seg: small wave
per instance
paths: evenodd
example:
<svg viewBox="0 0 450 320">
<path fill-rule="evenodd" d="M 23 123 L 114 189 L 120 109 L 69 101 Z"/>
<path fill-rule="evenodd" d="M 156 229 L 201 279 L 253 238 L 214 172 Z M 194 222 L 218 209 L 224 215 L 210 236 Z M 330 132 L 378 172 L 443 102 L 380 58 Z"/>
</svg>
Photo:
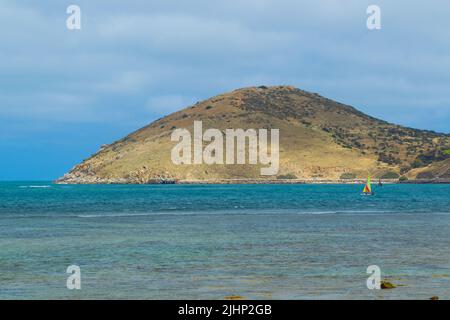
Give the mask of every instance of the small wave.
<svg viewBox="0 0 450 320">
<path fill-rule="evenodd" d="M 74 217 L 81 218 L 113 218 L 128 217 L 151 216 L 157 216 L 172 215 L 170 216 L 179 215 L 200 215 L 223 214 L 234 214 L 234 211 L 227 211 L 223 212 L 219 211 L 208 212 L 200 211 L 162 211 L 158 212 L 134 213 L 115 213 L 93 214 L 79 214 Z"/>
<path fill-rule="evenodd" d="M 132 217 L 140 217 L 151 216 L 172 215 L 182 215 L 197 214 L 199 213 L 191 212 L 146 212 L 144 213 L 110 213 L 88 214 L 79 214 L 75 216 L 78 218 L 111 218 Z"/>
<path fill-rule="evenodd" d="M 300 215 L 305 214 L 309 215 L 332 214 L 350 215 L 359 214 L 370 215 L 387 214 L 449 214 L 445 212 L 430 212 L 422 210 L 403 210 L 405 211 L 397 210 L 336 210 L 334 211 L 301 211 L 296 213 Z"/>
<path fill-rule="evenodd" d="M 74 215 L 78 218 L 113 218 L 128 217 L 151 216 L 176 215 L 263 215 L 286 214 L 309 215 L 347 215 L 362 214 L 366 215 L 389 214 L 404 214 L 413 213 L 415 214 L 420 213 L 427 214 L 427 212 L 420 211 L 422 212 L 393 211 L 379 210 L 380 211 L 373 210 L 369 211 L 359 210 L 341 210 L 319 211 L 308 211 L 286 210 L 240 210 L 233 209 L 229 210 L 198 211 L 178 211 L 174 210 L 168 211 L 148 212 L 140 213 L 117 213 L 83 214 Z M 437 214 L 445 214 L 447 213 L 440 212 Z"/>
<path fill-rule="evenodd" d="M 157 215 L 158 213 L 119 213 L 115 214 L 86 214 L 76 215 L 76 217 L 81 218 L 94 218 L 113 217 L 127 217 L 140 216 L 144 216 Z"/>
<path fill-rule="evenodd" d="M 74 215 L 78 218 L 110 218 L 129 217 L 150 216 L 173 215 L 262 215 L 285 214 L 314 215 L 339 214 L 352 214 L 357 213 L 368 214 L 391 213 L 399 213 L 392 211 L 360 211 L 352 210 L 344 211 L 346 210 L 336 211 L 307 211 L 285 210 L 241 210 L 231 209 L 229 210 L 198 211 L 180 211 L 174 210 L 153 212 L 135 213 L 110 213 L 88 214 L 82 214 Z"/>
<path fill-rule="evenodd" d="M 298 212 L 298 214 L 347 214 L 352 214 L 356 213 L 367 214 L 371 214 L 390 213 L 402 213 L 398 211 L 394 211 L 370 210 L 372 211 L 364 210 L 334 210 L 332 211 L 307 211 Z"/>
<path fill-rule="evenodd" d="M 309 214 L 314 215 L 331 214 L 335 214 L 339 212 L 335 211 L 312 211 L 310 212 L 298 212 L 298 214 Z"/>
<path fill-rule="evenodd" d="M 51 188 L 51 186 L 49 185 L 31 185 L 27 186 L 19 186 L 19 188 Z"/>
<path fill-rule="evenodd" d="M 225 215 L 229 216 L 242 215 L 275 215 L 279 214 L 312 216 L 315 215 L 336 215 L 351 216 L 356 214 L 365 215 L 394 214 L 421 214 L 426 215 L 430 214 L 435 215 L 450 215 L 450 212 L 440 211 L 429 212 L 423 211 L 374 211 L 376 210 L 368 211 L 358 210 L 312 211 L 284 210 L 215 210 L 211 211 L 165 211 L 125 213 L 104 213 L 82 214 L 70 213 L 64 214 L 56 213 L 40 214 L 32 213 L 28 214 L 24 213 L 5 214 L 0 214 L 0 219 L 21 218 L 28 219 L 45 218 L 80 218 L 84 219 L 105 218 L 118 218 L 154 216 L 194 216 Z"/>
</svg>

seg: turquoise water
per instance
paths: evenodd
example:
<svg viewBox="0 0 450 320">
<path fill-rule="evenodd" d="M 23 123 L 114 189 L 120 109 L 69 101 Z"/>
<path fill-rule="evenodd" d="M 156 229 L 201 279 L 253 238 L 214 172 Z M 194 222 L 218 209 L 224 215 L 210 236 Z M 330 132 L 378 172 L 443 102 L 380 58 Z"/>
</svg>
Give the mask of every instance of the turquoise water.
<svg viewBox="0 0 450 320">
<path fill-rule="evenodd" d="M 109 185 L 88 186 L 54 185 L 48 182 L 0 182 L 0 299 L 95 299 L 99 298 L 140 299 L 221 299 L 232 294 L 251 299 L 407 299 L 450 298 L 450 185 L 387 185 L 377 189 L 374 197 L 361 197 L 361 185 Z M 379 265 L 383 277 L 400 286 L 391 290 L 368 290 L 366 285 L 368 265 Z M 66 268 L 73 264 L 81 267 L 81 290 L 67 290 L 66 285 Z"/>
</svg>

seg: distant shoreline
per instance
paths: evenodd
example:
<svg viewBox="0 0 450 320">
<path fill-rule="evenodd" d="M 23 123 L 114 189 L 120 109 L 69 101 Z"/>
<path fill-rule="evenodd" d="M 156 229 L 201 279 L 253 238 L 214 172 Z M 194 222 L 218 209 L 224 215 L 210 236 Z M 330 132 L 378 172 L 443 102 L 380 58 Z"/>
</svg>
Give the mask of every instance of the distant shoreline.
<svg viewBox="0 0 450 320">
<path fill-rule="evenodd" d="M 366 179 L 297 179 L 281 179 L 271 180 L 249 179 L 228 179 L 224 180 L 181 180 L 174 183 L 177 184 L 344 184 L 362 184 L 366 183 Z M 445 179 L 437 180 L 424 180 L 426 179 L 400 181 L 397 179 L 382 179 L 382 184 L 450 184 L 450 180 Z M 376 179 L 371 183 L 378 184 L 378 180 Z"/>
<path fill-rule="evenodd" d="M 138 183 L 123 181 L 115 181 L 111 180 L 107 181 L 83 182 L 65 182 L 53 181 L 57 184 L 84 185 L 116 184 L 143 185 L 174 184 L 193 185 L 208 184 L 212 185 L 215 184 L 219 185 L 234 184 L 271 184 L 275 185 L 290 184 L 309 184 L 313 185 L 328 184 L 337 184 L 341 185 L 352 184 L 364 184 L 367 179 L 270 179 L 224 179 L 202 180 L 187 180 L 165 179 L 159 179 L 146 182 L 147 183 Z M 401 181 L 397 179 L 382 179 L 382 184 L 450 184 L 450 179 L 420 179 Z M 378 179 L 374 179 L 373 184 L 378 184 Z"/>
</svg>

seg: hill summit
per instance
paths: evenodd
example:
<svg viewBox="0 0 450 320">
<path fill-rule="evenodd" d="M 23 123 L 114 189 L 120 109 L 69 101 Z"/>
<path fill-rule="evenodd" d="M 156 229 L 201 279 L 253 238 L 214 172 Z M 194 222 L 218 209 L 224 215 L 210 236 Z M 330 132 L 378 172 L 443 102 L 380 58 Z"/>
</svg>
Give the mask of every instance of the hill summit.
<svg viewBox="0 0 450 320">
<path fill-rule="evenodd" d="M 217 182 L 285 180 L 339 180 L 363 178 L 370 174 L 374 177 L 412 179 L 450 179 L 450 135 L 404 127 L 371 117 L 352 107 L 291 86 L 261 86 L 240 89 L 204 100 L 158 120 L 109 145 L 103 145 L 98 152 L 76 166 L 55 182 L 60 183 L 154 183 L 170 181 L 187 182 Z M 240 164 L 174 164 L 171 160 L 171 151 L 176 144 L 171 139 L 171 134 L 178 128 L 193 129 L 194 121 L 202 121 L 203 129 L 214 128 L 224 132 L 229 128 L 279 129 L 279 171 L 275 177 L 260 176 L 260 165 Z"/>
</svg>

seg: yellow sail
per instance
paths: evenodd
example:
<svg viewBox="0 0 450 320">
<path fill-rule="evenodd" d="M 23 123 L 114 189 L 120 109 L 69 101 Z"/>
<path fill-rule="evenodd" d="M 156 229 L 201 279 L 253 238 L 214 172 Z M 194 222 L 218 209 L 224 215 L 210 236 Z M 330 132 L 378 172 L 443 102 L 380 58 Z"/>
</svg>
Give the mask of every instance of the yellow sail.
<svg viewBox="0 0 450 320">
<path fill-rule="evenodd" d="M 370 176 L 369 174 L 367 181 L 367 182 L 363 190 L 363 193 L 367 194 L 371 194 L 372 193 L 371 184 Z"/>
</svg>

